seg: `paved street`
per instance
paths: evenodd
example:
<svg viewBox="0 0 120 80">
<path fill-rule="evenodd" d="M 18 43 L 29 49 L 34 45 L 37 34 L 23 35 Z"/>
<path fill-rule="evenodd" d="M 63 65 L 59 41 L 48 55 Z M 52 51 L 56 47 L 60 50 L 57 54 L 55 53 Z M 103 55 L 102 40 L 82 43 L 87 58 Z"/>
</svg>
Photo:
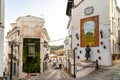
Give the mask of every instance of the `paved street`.
<svg viewBox="0 0 120 80">
<path fill-rule="evenodd" d="M 52 70 L 50 70 L 49 72 L 47 72 L 41 75 L 40 77 L 31 77 L 31 78 L 22 79 L 22 80 L 66 80 L 67 79 L 69 80 L 69 78 L 67 77 L 61 69 L 52 69 Z M 21 79 L 20 80 L 21 80 Z"/>
<path fill-rule="evenodd" d="M 57 69 L 54 70 L 54 69 L 38 77 L 35 77 L 23 79 L 24 80 L 120 80 L 120 61 L 115 61 L 117 62 L 114 62 L 113 66 L 107 67 L 101 67 L 97 70 L 90 74 L 84 77 L 77 79 L 72 78 L 65 72 L 63 70 Z"/>
</svg>

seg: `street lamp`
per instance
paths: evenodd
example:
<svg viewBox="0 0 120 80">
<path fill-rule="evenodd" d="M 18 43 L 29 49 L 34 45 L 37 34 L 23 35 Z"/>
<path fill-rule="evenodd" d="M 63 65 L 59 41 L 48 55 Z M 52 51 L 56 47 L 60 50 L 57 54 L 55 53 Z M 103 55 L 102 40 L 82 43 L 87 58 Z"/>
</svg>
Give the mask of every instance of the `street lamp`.
<svg viewBox="0 0 120 80">
<path fill-rule="evenodd" d="M 12 63 L 13 55 L 13 43 L 15 42 L 12 41 L 10 41 L 8 42 L 11 48 L 11 54 L 10 59 L 11 57 L 10 68 L 10 80 L 12 80 L 12 65 L 13 61 Z"/>
<path fill-rule="evenodd" d="M 10 68 L 10 80 L 12 80 L 12 69 L 13 57 L 13 46 L 15 45 L 16 46 L 17 41 L 16 43 L 13 39 L 13 41 L 8 41 L 9 44 L 11 48 L 11 54 L 10 58 L 11 56 Z"/>
</svg>

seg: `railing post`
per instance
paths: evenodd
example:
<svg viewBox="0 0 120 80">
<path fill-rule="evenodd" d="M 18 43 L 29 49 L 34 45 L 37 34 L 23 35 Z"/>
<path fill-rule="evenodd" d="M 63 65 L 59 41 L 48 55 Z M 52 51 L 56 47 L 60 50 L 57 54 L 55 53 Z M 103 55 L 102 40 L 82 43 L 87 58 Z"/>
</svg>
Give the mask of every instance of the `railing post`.
<svg viewBox="0 0 120 80">
<path fill-rule="evenodd" d="M 98 62 L 98 60 L 96 60 L 96 69 L 99 69 Z"/>
</svg>

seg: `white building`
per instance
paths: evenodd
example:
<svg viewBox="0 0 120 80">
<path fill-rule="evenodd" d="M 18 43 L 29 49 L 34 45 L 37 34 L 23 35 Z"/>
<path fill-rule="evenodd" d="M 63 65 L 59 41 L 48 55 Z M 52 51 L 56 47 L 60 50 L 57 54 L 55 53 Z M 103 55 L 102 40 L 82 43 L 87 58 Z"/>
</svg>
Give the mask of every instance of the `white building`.
<svg viewBox="0 0 120 80">
<path fill-rule="evenodd" d="M 4 44 L 4 7 L 5 5 L 4 0 L 0 0 L 0 66 L 1 64 L 0 69 L 0 77 L 4 76 L 3 75 L 3 59 L 4 47 L 3 48 Z"/>
<path fill-rule="evenodd" d="M 120 55 L 119 50 L 119 44 L 118 46 L 119 38 L 118 31 L 120 27 L 120 9 L 117 5 L 117 4 L 116 0 L 68 0 L 66 15 L 68 15 L 70 19 L 67 27 L 68 31 L 68 36 L 66 40 L 65 41 L 66 51 L 68 50 L 75 49 L 76 61 L 77 62 L 79 61 L 77 60 L 83 61 L 86 59 L 85 56 L 85 49 L 86 45 L 89 45 L 91 49 L 90 56 L 89 60 L 94 61 L 98 60 L 99 65 L 103 65 L 107 66 L 112 65 L 112 61 L 114 57 L 115 56 L 117 56 L 118 60 L 120 58 L 119 55 Z M 69 58 L 69 59 L 72 65 L 73 63 L 73 59 Z M 72 46 L 71 44 L 72 42 Z M 68 54 L 67 52 L 66 54 Z M 112 57 L 113 55 L 113 58 Z"/>
<path fill-rule="evenodd" d="M 9 49 L 7 41 L 5 44 L 4 42 L 4 70 L 6 77 L 10 71 L 10 69 L 8 72 L 8 62 L 10 62 L 9 59 L 8 51 Z"/>
<path fill-rule="evenodd" d="M 45 71 L 49 69 L 47 68 L 46 67 L 48 63 L 48 58 L 50 57 L 48 57 L 50 49 L 49 48 L 48 43 L 50 40 L 49 36 L 46 29 L 45 30 L 44 24 L 45 22 L 43 18 L 40 18 L 28 15 L 29 16 L 19 17 L 16 21 L 16 22 L 11 24 L 12 28 L 13 29 L 9 31 L 6 38 L 9 40 L 7 41 L 14 41 L 16 45 L 16 46 L 13 47 L 13 52 L 14 56 L 13 61 L 14 65 L 13 66 L 13 74 L 19 76 L 21 78 L 28 76 L 32 76 L 33 74 L 28 74 L 31 73 L 36 73 L 36 74 L 33 75 L 39 75 L 37 73 L 44 72 Z M 9 50 L 8 54 L 11 54 L 10 50 L 11 50 L 10 46 L 9 45 Z M 35 65 L 34 64 L 38 66 L 37 68 L 33 66 Z M 10 69 L 9 67 L 8 69 Z M 31 64 L 33 65 L 30 65 Z"/>
</svg>

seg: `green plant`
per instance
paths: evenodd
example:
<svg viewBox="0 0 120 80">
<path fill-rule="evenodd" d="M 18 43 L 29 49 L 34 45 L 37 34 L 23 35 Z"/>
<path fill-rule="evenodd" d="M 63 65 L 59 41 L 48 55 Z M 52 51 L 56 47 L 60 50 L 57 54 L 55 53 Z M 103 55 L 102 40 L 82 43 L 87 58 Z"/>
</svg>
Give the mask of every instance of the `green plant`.
<svg viewBox="0 0 120 80">
<path fill-rule="evenodd" d="M 34 39 L 26 38 L 22 41 L 24 42 L 23 45 L 23 71 L 29 73 L 33 73 L 40 72 L 40 62 L 41 64 L 40 59 L 40 39 Z M 29 43 L 34 43 L 35 45 L 35 55 L 31 57 L 28 56 L 28 45 L 27 44 Z"/>
</svg>

